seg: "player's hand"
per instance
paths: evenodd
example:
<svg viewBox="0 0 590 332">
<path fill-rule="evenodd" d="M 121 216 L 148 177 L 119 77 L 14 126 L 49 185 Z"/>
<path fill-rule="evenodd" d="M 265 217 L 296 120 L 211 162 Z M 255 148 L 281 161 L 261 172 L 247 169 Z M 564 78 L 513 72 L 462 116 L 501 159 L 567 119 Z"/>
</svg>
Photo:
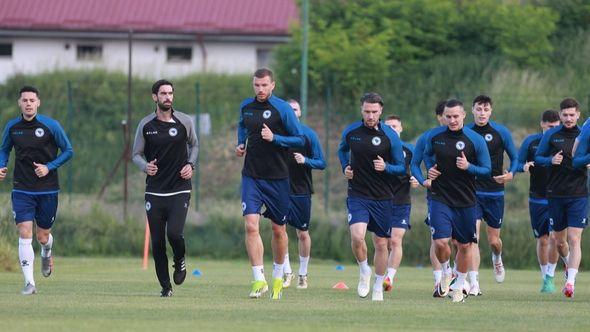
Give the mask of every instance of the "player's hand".
<svg viewBox="0 0 590 332">
<path fill-rule="evenodd" d="M 419 187 L 419 183 L 415 177 L 413 176 L 411 176 L 409 181 L 410 183 L 411 188 L 415 188 Z"/>
<path fill-rule="evenodd" d="M 523 171 L 525 172 L 529 172 L 530 168 L 530 167 L 534 167 L 535 165 L 534 166 L 534 161 L 528 161 L 530 162 L 526 162 L 523 166 Z"/>
<path fill-rule="evenodd" d="M 4 168 L 0 168 L 0 181 L 3 181 L 5 178 L 7 174 L 7 167 L 2 167 Z"/>
<path fill-rule="evenodd" d="M 35 174 L 40 178 L 46 176 L 49 172 L 49 171 L 46 165 L 33 162 L 33 164 L 35 168 Z"/>
<path fill-rule="evenodd" d="M 270 130 L 266 124 L 263 124 L 263 127 L 261 133 L 263 139 L 269 142 L 272 142 L 273 140 L 274 135 L 272 131 Z"/>
<path fill-rule="evenodd" d="M 192 179 L 191 178 L 193 174 L 193 169 L 191 165 L 190 164 L 186 164 L 180 171 L 180 177 L 186 180 Z"/>
<path fill-rule="evenodd" d="M 146 165 L 146 169 L 145 171 L 149 176 L 153 176 L 157 173 L 158 169 L 158 167 L 156 164 L 157 159 L 155 159 L 151 161 Z"/>
<path fill-rule="evenodd" d="M 503 175 L 495 176 L 493 178 L 496 182 L 500 184 L 504 184 L 510 182 L 513 178 L 513 173 L 506 171 L 505 170 Z"/>
<path fill-rule="evenodd" d="M 461 153 L 461 157 L 457 157 L 456 160 L 456 165 L 459 169 L 466 170 L 468 169 L 469 163 L 463 151 Z"/>
<path fill-rule="evenodd" d="M 377 156 L 377 159 L 373 160 L 374 168 L 375 170 L 379 172 L 383 172 L 385 169 L 385 163 L 382 157 L 381 156 Z"/>
<path fill-rule="evenodd" d="M 236 146 L 235 151 L 237 157 L 243 157 L 245 155 L 246 151 L 245 146 L 244 144 L 239 144 L 241 145 Z"/>
<path fill-rule="evenodd" d="M 432 186 L 432 180 L 430 179 L 428 179 L 424 181 L 423 186 L 426 188 L 430 189 Z"/>
<path fill-rule="evenodd" d="M 345 177 L 349 180 L 352 180 L 353 178 L 353 171 L 350 165 L 348 165 L 345 169 L 344 173 Z"/>
<path fill-rule="evenodd" d="M 561 150 L 556 154 L 554 155 L 551 161 L 553 165 L 560 165 L 562 163 L 563 159 L 563 151 Z"/>
<path fill-rule="evenodd" d="M 441 172 L 437 170 L 437 164 L 436 164 L 428 170 L 428 178 L 432 180 L 436 179 L 438 176 L 442 174 Z"/>
<path fill-rule="evenodd" d="M 305 162 L 305 157 L 300 153 L 294 153 L 294 158 L 298 164 L 304 164 Z"/>
</svg>

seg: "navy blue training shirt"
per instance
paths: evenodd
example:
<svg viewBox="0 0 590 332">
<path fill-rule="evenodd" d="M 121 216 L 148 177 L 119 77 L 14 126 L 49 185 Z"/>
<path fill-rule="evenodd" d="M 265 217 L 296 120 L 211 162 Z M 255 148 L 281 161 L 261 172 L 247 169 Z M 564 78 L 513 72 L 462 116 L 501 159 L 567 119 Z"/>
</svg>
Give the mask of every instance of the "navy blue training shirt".
<svg viewBox="0 0 590 332">
<path fill-rule="evenodd" d="M 305 140 L 305 147 L 289 148 L 289 168 L 290 190 L 290 195 L 309 195 L 313 194 L 313 186 L 312 169 L 323 170 L 326 166 L 326 164 L 319 140 L 315 132 L 310 128 L 304 124 L 300 124 Z M 298 164 L 293 155 L 295 153 L 301 153 L 305 158 L 304 164 Z"/>
<path fill-rule="evenodd" d="M 475 182 L 477 177 L 489 177 L 491 170 L 490 156 L 487 147 L 483 138 L 471 129 L 465 127 L 457 131 L 452 131 L 446 126 L 433 129 L 429 132 L 424 154 L 436 160 L 437 168 L 441 173 L 432 183 L 431 192 L 431 198 L 454 208 L 462 208 L 475 206 L 476 202 Z M 456 159 L 461 156 L 463 151 L 469 163 L 468 170 L 459 169 L 456 165 Z"/>
<path fill-rule="evenodd" d="M 573 167 L 578 168 L 586 168 L 586 165 L 590 163 L 590 119 L 587 119 L 584 124 L 579 135 L 576 140 L 578 141 L 578 145 L 574 155 L 573 162 Z"/>
<path fill-rule="evenodd" d="M 394 195 L 391 176 L 404 175 L 406 171 L 404 160 L 402 143 L 398 135 L 388 126 L 381 121 L 376 128 L 369 128 L 360 121 L 352 124 L 343 131 L 342 138 L 339 146 L 338 155 L 343 172 L 349 164 L 354 172 L 353 180 L 348 180 L 348 196 L 376 200 L 392 200 Z M 376 160 L 379 155 L 386 163 L 385 171 L 379 172 L 375 170 L 373 160 Z"/>
<path fill-rule="evenodd" d="M 0 168 L 7 167 L 10 151 L 15 147 L 15 164 L 13 184 L 15 191 L 23 191 L 29 193 L 50 193 L 59 191 L 59 183 L 57 169 L 70 159 L 73 155 L 73 149 L 63 129 L 57 121 L 49 117 L 37 114 L 31 121 L 27 121 L 21 116 L 8 122 L 4 130 L 0 152 Z M 49 173 L 45 176 L 40 178 L 35 173 L 33 162 L 44 164 L 48 167 Z M 58 156 L 58 148 L 61 152 Z"/>
<path fill-rule="evenodd" d="M 550 170 L 549 167 L 536 164 L 529 168 L 530 177 L 529 194 L 529 198 L 540 199 L 545 199 L 548 179 Z M 518 169 L 519 172 L 524 172 L 523 167 L 525 163 L 533 161 L 540 142 L 543 135 L 542 133 L 538 133 L 526 137 L 521 146 L 518 155 L 519 164 Z"/>
<path fill-rule="evenodd" d="M 491 177 L 481 178 L 476 178 L 476 190 L 484 192 L 496 192 L 504 190 L 504 184 L 497 183 L 492 177 L 502 175 L 504 171 L 503 165 L 504 157 L 504 152 L 506 152 L 511 162 L 509 171 L 515 175 L 518 167 L 518 157 L 516 148 L 515 148 L 511 134 L 507 128 L 493 121 L 489 121 L 485 126 L 479 126 L 474 123 L 468 124 L 467 127 L 471 129 L 483 137 L 487 145 L 491 160 L 492 166 L 492 170 Z"/>
<path fill-rule="evenodd" d="M 411 187 L 410 182 L 410 163 L 412 159 L 414 151 L 414 147 L 410 144 L 402 141 L 404 160 L 405 160 L 406 172 L 404 175 L 399 175 L 395 177 L 392 177 L 393 189 L 394 194 L 393 203 L 397 205 L 404 205 L 411 204 L 411 200 L 410 191 Z"/>
<path fill-rule="evenodd" d="M 248 98 L 241 103 L 240 110 L 240 117 L 237 130 L 238 145 L 247 143 L 245 159 L 242 174 L 251 178 L 272 180 L 281 179 L 287 179 L 289 175 L 288 164 L 289 152 L 288 147 L 302 147 L 305 142 L 300 125 L 290 105 L 272 94 L 266 101 L 261 102 L 254 98 Z M 265 123 L 273 133 L 273 142 L 268 142 L 263 139 L 260 133 Z"/>
<path fill-rule="evenodd" d="M 560 125 L 549 130 L 544 133 L 537 149 L 535 156 L 535 164 L 539 166 L 546 166 L 550 167 L 549 177 L 547 187 L 547 198 L 570 198 L 583 197 L 587 196 L 587 188 L 586 184 L 587 178 L 587 173 L 586 169 L 578 168 L 574 168 L 572 162 L 572 150 L 575 141 L 580 132 L 580 128 L 577 126 L 570 128 Z M 551 161 L 553 156 L 560 151 L 562 151 L 563 159 L 561 165 L 553 165 Z"/>
</svg>

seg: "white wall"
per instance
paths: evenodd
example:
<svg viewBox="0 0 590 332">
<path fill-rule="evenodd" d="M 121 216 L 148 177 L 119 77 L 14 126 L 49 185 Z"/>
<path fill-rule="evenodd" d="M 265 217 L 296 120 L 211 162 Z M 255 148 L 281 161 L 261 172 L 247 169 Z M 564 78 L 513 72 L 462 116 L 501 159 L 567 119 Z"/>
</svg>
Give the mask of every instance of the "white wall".
<svg viewBox="0 0 590 332">
<path fill-rule="evenodd" d="M 7 78 L 19 73 L 34 74 L 59 69 L 104 68 L 109 70 L 126 72 L 128 64 L 127 41 L 81 40 L 71 40 L 20 38 L 12 40 L 13 50 L 12 58 L 0 58 L 0 82 L 4 82 Z M 203 58 L 201 49 L 198 43 L 165 41 L 133 41 L 133 73 L 138 76 L 151 79 L 180 76 L 202 71 L 203 65 Z M 224 73 L 252 73 L 257 67 L 256 51 L 257 47 L 252 43 L 232 43 L 208 42 L 204 44 L 207 55 L 206 68 L 207 72 Z M 103 45 L 102 60 L 94 61 L 84 61 L 76 59 L 77 44 L 91 45 L 89 44 Z M 167 46 L 192 47 L 192 60 L 188 62 L 167 62 Z M 11 40 L 3 39 L 3 43 Z M 70 48 L 65 49 L 68 43 Z"/>
</svg>

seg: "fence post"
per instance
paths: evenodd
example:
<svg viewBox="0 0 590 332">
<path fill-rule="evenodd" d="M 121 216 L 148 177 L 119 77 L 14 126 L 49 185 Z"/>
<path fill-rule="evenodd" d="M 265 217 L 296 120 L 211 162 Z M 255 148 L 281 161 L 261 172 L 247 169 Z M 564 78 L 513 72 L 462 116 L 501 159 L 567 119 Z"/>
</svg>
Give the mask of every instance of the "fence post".
<svg viewBox="0 0 590 332">
<path fill-rule="evenodd" d="M 329 204 L 330 182 L 330 168 L 329 166 L 331 153 L 330 152 L 329 142 L 330 132 L 330 121 L 332 102 L 331 80 L 328 79 L 326 87 L 326 108 L 324 112 L 325 144 L 325 154 L 324 152 L 327 167 L 325 168 L 324 175 L 324 212 L 328 215 Z"/>
<path fill-rule="evenodd" d="M 201 150 L 203 145 L 202 145 L 200 133 L 200 116 L 201 112 L 200 101 L 200 83 L 196 81 L 195 86 L 195 93 L 196 103 L 195 110 L 196 114 L 195 129 L 199 146 Z M 195 168 L 194 180 L 195 192 L 195 211 L 199 211 L 200 189 L 200 165 L 197 164 Z"/>
<path fill-rule="evenodd" d="M 67 129 L 67 134 L 70 140 L 72 140 L 72 121 L 73 113 L 73 99 L 72 86 L 71 81 L 67 80 L 67 125 L 66 124 Z M 67 175 L 67 182 L 68 200 L 68 204 L 71 204 L 71 200 L 73 181 L 72 175 L 73 169 L 73 161 L 68 162 Z"/>
</svg>

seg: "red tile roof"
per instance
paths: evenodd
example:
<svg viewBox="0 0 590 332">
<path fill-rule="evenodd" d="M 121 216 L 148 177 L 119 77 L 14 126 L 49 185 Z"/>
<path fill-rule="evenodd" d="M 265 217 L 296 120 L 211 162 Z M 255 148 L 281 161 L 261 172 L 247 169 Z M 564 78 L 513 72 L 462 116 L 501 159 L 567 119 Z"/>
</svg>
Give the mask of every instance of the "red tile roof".
<svg viewBox="0 0 590 332">
<path fill-rule="evenodd" d="M 139 32 L 169 32 L 215 34 L 287 35 L 289 24 L 294 20 L 298 20 L 298 11 L 294 0 L 17 0 L 13 1 L 0 1 L 0 29 L 76 31 L 107 31 L 112 32 L 132 30 Z"/>
</svg>

